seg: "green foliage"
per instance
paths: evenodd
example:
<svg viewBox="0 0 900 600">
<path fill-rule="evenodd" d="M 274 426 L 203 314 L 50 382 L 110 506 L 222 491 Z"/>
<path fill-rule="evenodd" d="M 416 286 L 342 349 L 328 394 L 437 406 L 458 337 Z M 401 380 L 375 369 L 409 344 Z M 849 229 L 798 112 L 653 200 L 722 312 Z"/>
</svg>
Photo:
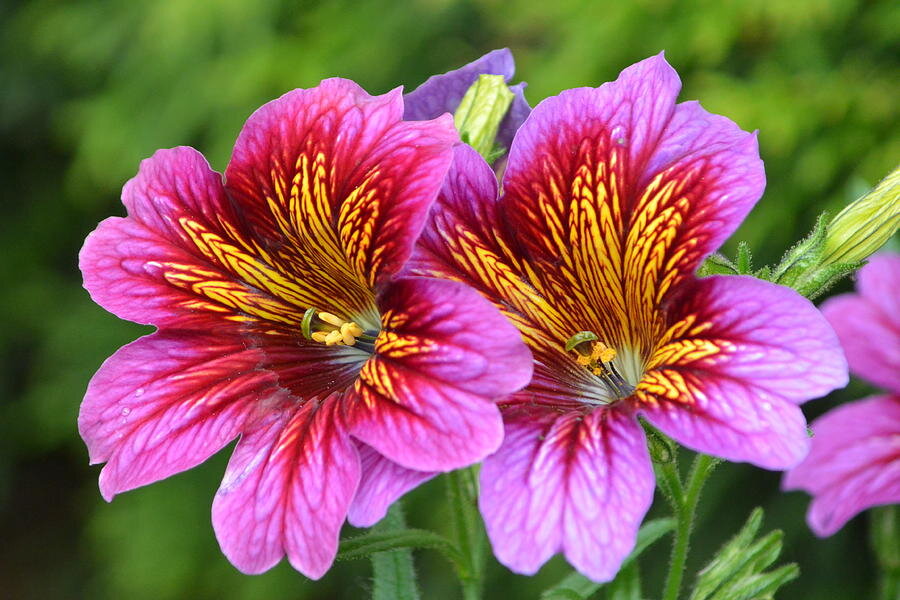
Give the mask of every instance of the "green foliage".
<svg viewBox="0 0 900 600">
<path fill-rule="evenodd" d="M 295 87 L 308 87 L 331 75 L 351 77 L 375 94 L 404 83 L 410 89 L 431 74 L 457 67 L 495 47 L 510 46 L 532 105 L 561 89 L 611 80 L 623 67 L 663 49 L 684 80 L 683 99 L 699 99 L 708 110 L 729 116 L 747 131 L 757 129 L 768 180 L 766 195 L 734 238 L 747 240 L 759 265 L 774 262 L 813 225 L 815 216 L 828 209 L 834 214 L 896 166 L 900 143 L 896 128 L 899 12 L 892 0 L 799 0 L 792 2 L 689 0 L 643 0 L 636 2 L 452 0 L 350 0 L 256 1 L 11 0 L 0 5 L 0 132 L 5 216 L 0 222 L 0 310 L 0 509 L 4 546 L 0 553 L 0 579 L 9 598 L 123 598 L 249 600 L 264 598 L 360 598 L 370 578 L 366 561 L 344 561 L 313 585 L 284 564 L 260 577 L 242 576 L 221 556 L 209 523 L 209 504 L 224 469 L 227 451 L 195 471 L 103 503 L 75 424 L 80 398 L 93 371 L 118 347 L 150 330 L 119 321 L 92 303 L 80 286 L 76 255 L 85 235 L 103 218 L 124 212 L 117 196 L 122 185 L 157 148 L 186 144 L 198 147 L 222 171 L 242 122 L 257 106 Z M 795 597 L 874 598 L 876 580 L 857 521 L 825 543 L 812 538 L 802 521 L 806 498 L 780 494 L 776 476 L 727 464 L 719 469 L 744 501 L 775 506 L 767 512 L 785 531 L 786 549 L 807 575 L 792 586 Z M 556 559 L 532 580 L 513 576 L 493 562 L 486 548 L 486 596 L 528 597 L 559 580 L 569 568 Z M 415 554 L 424 598 L 456 598 L 460 593 L 442 555 L 428 551 Z M 439 486 L 427 486 L 413 493 L 408 515 L 413 528 L 447 531 L 448 516 Z M 648 548 L 642 574 L 658 580 L 667 549 Z M 699 549 L 718 539 L 716 529 L 699 527 L 691 543 Z M 731 492 L 709 510 L 732 509 L 736 496 Z"/>
<path fill-rule="evenodd" d="M 767 571 L 781 554 L 783 533 L 776 530 L 756 539 L 757 534 L 762 523 L 763 513 L 762 508 L 755 508 L 744 526 L 729 542 L 724 545 L 714 558 L 699 574 L 690 600 L 761 600 L 771 598 L 780 587 L 799 576 L 798 565 L 790 564 Z"/>
</svg>

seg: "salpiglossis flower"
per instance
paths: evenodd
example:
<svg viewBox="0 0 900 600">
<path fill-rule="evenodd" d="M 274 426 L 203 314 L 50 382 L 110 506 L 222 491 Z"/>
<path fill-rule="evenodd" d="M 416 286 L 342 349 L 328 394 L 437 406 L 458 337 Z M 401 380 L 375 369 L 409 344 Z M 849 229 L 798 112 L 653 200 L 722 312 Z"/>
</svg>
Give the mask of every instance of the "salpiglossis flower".
<svg viewBox="0 0 900 600">
<path fill-rule="evenodd" d="M 764 191 L 764 172 L 755 138 L 726 118 L 708 113 L 697 102 L 675 103 L 681 85 L 677 75 L 660 54 L 626 69 L 615 83 L 566 91 L 539 104 L 514 137 L 500 196 L 493 172 L 473 150 L 461 146 L 409 267 L 412 273 L 453 278 L 476 287 L 516 324 L 535 355 L 535 376 L 527 388 L 501 404 L 507 433 L 500 449 L 485 460 L 481 473 L 480 506 L 497 558 L 516 572 L 531 574 L 559 551 L 580 571 L 597 582 L 612 578 L 635 543 L 636 531 L 654 496 L 654 478 L 639 415 L 679 442 L 695 450 L 772 469 L 786 469 L 801 460 L 809 447 L 800 403 L 846 383 L 846 364 L 832 330 L 810 302 L 786 288 L 745 276 L 697 278 L 695 270 L 736 228 Z"/>
<path fill-rule="evenodd" d="M 784 489 L 803 489 L 814 496 L 807 515 L 808 526 L 820 537 L 836 533 L 854 515 L 875 505 L 900 503 L 900 254 L 881 254 L 875 256 L 859 273 L 857 286 L 859 294 L 846 294 L 829 299 L 823 304 L 822 311 L 835 330 L 846 352 L 851 371 L 874 384 L 887 390 L 887 394 L 868 397 L 836 408 L 812 423 L 814 435 L 809 456 L 785 476 Z"/>
<path fill-rule="evenodd" d="M 531 374 L 530 353 L 517 332 L 481 295 L 457 282 L 395 276 L 407 260 L 449 166 L 456 137 L 449 114 L 433 121 L 405 122 L 400 90 L 372 98 L 353 82 L 331 78 L 315 88 L 291 92 L 257 110 L 244 125 L 223 180 L 197 151 L 186 147 L 158 151 L 123 188 L 128 217 L 106 219 L 87 239 L 79 259 L 86 287 L 95 301 L 121 318 L 157 326 L 159 331 L 118 350 L 91 379 L 78 420 L 93 463 L 106 462 L 99 481 L 105 498 L 193 467 L 240 435 L 213 506 L 213 526 L 224 553 L 244 573 L 264 572 L 286 555 L 293 566 L 313 579 L 322 575 L 334 560 L 341 524 L 358 511 L 386 510 L 385 490 L 395 485 L 392 474 L 401 467 L 443 471 L 472 464 L 499 447 L 503 425 L 494 400 L 525 385 Z"/>
</svg>

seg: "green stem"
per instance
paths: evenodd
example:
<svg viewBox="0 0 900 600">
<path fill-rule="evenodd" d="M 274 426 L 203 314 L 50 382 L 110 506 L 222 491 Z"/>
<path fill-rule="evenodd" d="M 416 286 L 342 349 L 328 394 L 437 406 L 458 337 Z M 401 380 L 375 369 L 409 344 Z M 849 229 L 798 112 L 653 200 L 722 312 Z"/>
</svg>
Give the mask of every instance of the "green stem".
<svg viewBox="0 0 900 600">
<path fill-rule="evenodd" d="M 900 573 L 896 572 L 882 572 L 879 584 L 879 596 L 880 600 L 895 600 L 900 597 Z"/>
<path fill-rule="evenodd" d="M 463 557 L 462 563 L 457 570 L 465 600 L 480 600 L 483 582 L 484 534 L 481 526 L 476 502 L 477 488 L 477 477 L 473 468 L 457 470 L 447 474 L 447 487 L 456 535 L 457 546 Z"/>
<path fill-rule="evenodd" d="M 676 519 L 676 529 L 669 571 L 667 576 L 663 600 L 677 600 L 680 590 L 689 547 L 689 542 L 697 506 L 702 488 L 717 461 L 714 457 L 698 453 L 693 463 L 683 494 L 680 494 L 681 502 L 673 502 L 673 508 Z M 678 480 L 677 487 L 681 489 L 681 483 L 677 476 L 677 471 L 673 471 L 668 474 L 674 473 L 674 479 Z M 667 485 L 674 485 L 667 477 Z M 665 467 L 661 472 L 666 473 Z"/>
</svg>

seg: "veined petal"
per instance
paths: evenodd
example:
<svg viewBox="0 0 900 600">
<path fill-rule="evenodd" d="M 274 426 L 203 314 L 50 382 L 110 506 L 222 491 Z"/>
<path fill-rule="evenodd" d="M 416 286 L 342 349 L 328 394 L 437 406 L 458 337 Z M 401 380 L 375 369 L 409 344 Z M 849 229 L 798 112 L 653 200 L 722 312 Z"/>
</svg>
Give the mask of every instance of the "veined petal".
<svg viewBox="0 0 900 600">
<path fill-rule="evenodd" d="M 811 424 L 814 434 L 810 455 L 799 465 L 785 475 L 783 486 L 786 490 L 803 489 L 814 496 L 807 518 L 810 527 L 819 536 L 827 536 L 836 532 L 851 518 L 863 510 L 873 506 L 900 502 L 900 396 L 877 396 L 839 406 Z"/>
<path fill-rule="evenodd" d="M 624 344 L 646 351 L 660 332 L 656 306 L 731 234 L 762 193 L 765 178 L 754 135 L 743 132 L 728 119 L 707 113 L 697 103 L 674 104 L 681 85 L 677 75 L 660 54 L 624 70 L 617 81 L 599 87 L 568 90 L 539 104 L 520 129 L 512 147 L 505 176 L 501 215 L 508 220 L 519 242 L 531 255 L 531 264 L 553 264 L 553 269 L 535 269 L 542 288 L 565 291 L 601 339 L 618 347 Z"/>
<path fill-rule="evenodd" d="M 198 465 L 239 435 L 248 416 L 254 412 L 256 406 L 275 391 L 276 376 L 258 368 L 263 359 L 259 349 L 246 349 L 237 337 L 217 337 L 197 333 L 161 332 L 140 339 L 122 348 L 107 360 L 91 380 L 78 418 L 79 430 L 88 447 L 92 463 L 107 462 L 100 476 L 100 489 L 108 502 L 115 494 L 153 482 Z"/>
<path fill-rule="evenodd" d="M 285 554 L 294 568 L 312 579 L 318 579 L 327 571 L 336 555 L 339 533 L 360 477 L 359 459 L 354 444 L 344 431 L 336 410 L 338 403 L 335 396 L 322 401 L 314 400 L 302 403 L 288 397 L 280 408 L 266 413 L 243 435 L 236 448 L 213 504 L 212 515 L 214 529 L 223 552 L 238 569 L 250 575 L 263 572 L 276 565 Z"/>
<path fill-rule="evenodd" d="M 193 148 L 181 147 L 160 151 L 142 162 L 138 175 L 125 185 L 122 197 L 129 214 L 127 218 L 108 218 L 88 237 L 78 257 L 85 285 L 95 301 L 121 318 L 162 327 L 204 329 L 229 321 L 244 322 L 264 320 L 289 324 L 298 323 L 302 317 L 305 300 L 303 288 L 272 264 L 278 263 L 263 252 L 252 249 L 239 233 L 240 221 L 225 195 L 220 175 L 211 170 L 205 159 Z"/>
<path fill-rule="evenodd" d="M 454 113 L 458 107 L 467 90 L 472 86 L 481 74 L 501 75 L 507 83 L 514 76 L 515 68 L 512 52 L 505 48 L 492 51 L 478 59 L 462 67 L 443 74 L 433 76 L 404 97 L 404 120 L 422 120 L 433 119 L 445 113 Z M 531 110 L 524 96 L 525 83 L 521 83 L 510 87 L 514 94 L 514 98 L 506 116 L 501 123 L 497 138 L 499 144 L 508 148 L 516 132 Z"/>
<path fill-rule="evenodd" d="M 822 312 L 835 330 L 845 351 L 851 371 L 873 383 L 900 394 L 900 255 L 875 255 L 859 273 L 857 286 L 859 294 L 846 294 L 829 299 L 822 305 Z"/>
<path fill-rule="evenodd" d="M 472 464 L 496 449 L 502 438 L 502 422 L 495 401 L 527 385 L 532 371 L 531 356 L 516 330 L 489 303 L 468 287 L 454 282 L 411 277 L 399 279 L 384 288 L 378 301 L 382 316 L 382 330 L 375 344 L 375 354 L 363 367 L 353 388 L 344 395 L 353 435 L 389 459 L 405 467 L 425 471 L 444 471 Z"/>
<path fill-rule="evenodd" d="M 635 543 L 638 528 L 653 499 L 654 480 L 643 432 L 633 416 L 617 409 L 599 409 L 585 415 L 574 411 L 562 414 L 551 409 L 523 409 L 505 413 L 506 433 L 502 448 L 485 460 L 481 473 L 481 493 L 479 503 L 495 554 L 501 562 L 517 573 L 533 574 L 554 554 L 561 551 L 576 569 L 598 582 L 611 580 Z"/>
<path fill-rule="evenodd" d="M 714 275 L 685 287 L 669 308 L 670 326 L 646 366 L 647 372 L 638 385 L 634 398 L 641 411 L 655 426 L 689 448 L 735 461 L 746 461 L 769 469 L 786 469 L 803 459 L 809 446 L 805 419 L 796 405 L 847 384 L 846 364 L 834 333 L 813 305 L 791 289 L 748 277 Z"/>
<path fill-rule="evenodd" d="M 357 449 L 359 453 L 361 466 L 361 479 L 355 496 L 350 506 L 347 518 L 349 523 L 356 527 L 371 527 L 383 518 L 392 504 L 399 498 L 414 488 L 435 476 L 437 473 L 412 470 L 401 466 L 389 460 L 367 445 L 357 442 Z"/>
<path fill-rule="evenodd" d="M 592 376 L 573 357 L 562 350 L 567 339 L 577 332 L 594 328 L 578 303 L 587 300 L 578 287 L 571 287 L 549 274 L 557 268 L 555 263 L 530 260 L 530 253 L 508 227 L 508 220 L 497 197 L 497 182 L 493 171 L 480 155 L 469 146 L 459 145 L 454 150 L 454 161 L 425 229 L 407 266 L 410 274 L 454 279 L 467 284 L 492 301 L 517 328 L 533 351 L 537 368 L 548 384 L 571 395 L 579 387 L 590 388 Z"/>
<path fill-rule="evenodd" d="M 398 89 L 382 96 L 370 96 L 351 80 L 328 79 L 315 88 L 294 90 L 260 108 L 248 119 L 236 143 L 226 174 L 228 192 L 240 203 L 255 237 L 287 254 L 297 280 L 319 291 L 324 299 L 371 297 L 370 288 L 399 270 L 406 261 L 451 160 L 451 146 L 458 141 L 449 115 L 432 121 L 402 122 L 403 102 Z M 345 318 L 363 307 L 347 306 Z"/>
</svg>

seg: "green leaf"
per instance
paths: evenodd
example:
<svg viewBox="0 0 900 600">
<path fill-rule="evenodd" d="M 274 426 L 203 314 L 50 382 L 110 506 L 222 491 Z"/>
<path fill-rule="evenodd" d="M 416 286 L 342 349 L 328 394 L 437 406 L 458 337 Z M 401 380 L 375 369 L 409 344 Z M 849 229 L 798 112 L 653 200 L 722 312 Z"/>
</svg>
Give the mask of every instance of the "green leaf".
<svg viewBox="0 0 900 600">
<path fill-rule="evenodd" d="M 738 244 L 736 260 L 735 263 L 738 274 L 752 274 L 752 257 L 749 244 L 745 241 L 740 241 Z"/>
<path fill-rule="evenodd" d="M 416 583 L 416 578 L 412 554 L 410 548 L 402 548 L 383 552 L 379 552 L 372 555 L 373 572 L 373 600 L 419 600 L 420 596 Z M 398 502 L 393 505 L 384 519 L 373 528 L 377 531 L 390 532 L 402 529 L 406 525 L 401 504 Z"/>
<path fill-rule="evenodd" d="M 627 566 L 620 570 L 617 576 L 608 586 L 606 593 L 607 600 L 641 600 L 641 591 L 639 567 L 637 562 L 633 561 Z"/>
<path fill-rule="evenodd" d="M 774 593 L 781 587 L 799 576 L 799 567 L 792 563 L 769 572 L 736 579 L 733 583 L 726 583 L 710 600 L 754 600 L 774 597 Z"/>
<path fill-rule="evenodd" d="M 605 584 L 594 582 L 576 571 L 573 571 L 554 586 L 544 591 L 541 596 L 541 600 L 586 600 Z M 638 532 L 635 548 L 623 562 L 622 569 L 626 568 L 651 545 L 673 530 L 675 526 L 675 520 L 671 518 L 663 518 L 645 522 Z"/>
<path fill-rule="evenodd" d="M 729 275 L 738 274 L 738 269 L 728 258 L 720 254 L 716 253 L 707 258 L 698 270 L 698 275 L 702 277 L 710 275 L 722 274 Z"/>
<path fill-rule="evenodd" d="M 789 564 L 764 573 L 777 559 L 781 553 L 783 533 L 778 530 L 770 532 L 759 539 L 755 539 L 762 523 L 763 515 L 762 509 L 756 508 L 738 533 L 722 547 L 718 553 L 700 573 L 690 599 L 695 600 L 742 600 L 761 599 L 771 596 L 780 587 L 798 576 L 799 570 L 796 565 Z"/>
<path fill-rule="evenodd" d="M 375 553 L 405 548 L 428 548 L 438 550 L 453 562 L 459 561 L 459 553 L 446 538 L 430 531 L 418 529 L 403 529 L 394 531 L 375 531 L 371 533 L 342 540 L 336 560 L 351 560 L 366 558 Z"/>
</svg>

